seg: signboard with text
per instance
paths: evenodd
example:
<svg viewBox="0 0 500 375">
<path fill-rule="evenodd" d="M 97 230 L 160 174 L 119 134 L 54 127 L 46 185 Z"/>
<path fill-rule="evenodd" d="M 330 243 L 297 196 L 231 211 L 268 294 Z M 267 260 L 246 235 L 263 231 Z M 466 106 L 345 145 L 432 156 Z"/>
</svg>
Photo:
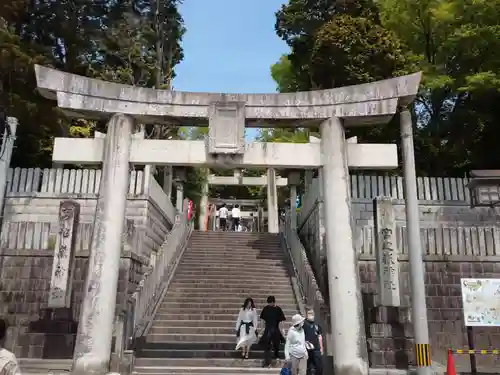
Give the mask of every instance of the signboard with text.
<svg viewBox="0 0 500 375">
<path fill-rule="evenodd" d="M 461 285 L 464 320 L 466 326 L 500 326 L 500 279 L 489 279 L 467 278 L 461 278 Z"/>
</svg>

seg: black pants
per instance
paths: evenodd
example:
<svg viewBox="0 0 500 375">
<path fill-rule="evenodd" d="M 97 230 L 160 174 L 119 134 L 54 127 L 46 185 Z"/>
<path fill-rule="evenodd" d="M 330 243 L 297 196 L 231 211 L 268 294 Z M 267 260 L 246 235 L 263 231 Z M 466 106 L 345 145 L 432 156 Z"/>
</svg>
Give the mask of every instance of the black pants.
<svg viewBox="0 0 500 375">
<path fill-rule="evenodd" d="M 310 350 L 309 352 L 308 350 L 307 372 L 308 375 L 312 375 L 313 374 L 312 370 L 314 369 L 315 370 L 314 374 L 317 375 L 322 375 L 323 373 L 323 364 L 322 360 L 323 360 L 320 350 Z"/>
<path fill-rule="evenodd" d="M 279 359 L 279 353 L 282 335 L 277 327 L 276 329 L 272 329 L 265 331 L 263 339 L 265 339 L 260 342 L 264 345 L 265 354 L 264 352 L 264 365 L 266 366 L 270 365 L 273 359 Z"/>
<path fill-rule="evenodd" d="M 220 218 L 219 221 L 219 226 L 221 230 L 226 231 L 227 229 L 227 219 L 225 218 Z"/>
<path fill-rule="evenodd" d="M 240 218 L 235 218 L 231 219 L 233 220 L 233 230 L 236 231 L 238 230 L 238 227 L 240 223 Z"/>
</svg>

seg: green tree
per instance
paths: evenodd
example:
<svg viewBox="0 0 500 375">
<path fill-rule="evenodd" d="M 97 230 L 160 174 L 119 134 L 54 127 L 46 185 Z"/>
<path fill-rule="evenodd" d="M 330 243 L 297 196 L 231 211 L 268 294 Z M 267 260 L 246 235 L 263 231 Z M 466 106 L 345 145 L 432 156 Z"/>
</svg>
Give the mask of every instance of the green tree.
<svg viewBox="0 0 500 375">
<path fill-rule="evenodd" d="M 500 131 L 497 125 L 500 118 L 500 112 L 495 104 L 500 98 L 499 91 L 500 51 L 500 1 L 442 0 L 381 0 L 380 5 L 382 22 L 399 36 L 420 60 L 420 67 L 424 72 L 423 88 L 417 99 L 418 117 L 418 137 L 417 162 L 421 172 L 436 175 L 462 175 L 474 168 L 497 168 L 500 163 L 500 156 L 496 153 L 494 140 L 499 138 Z"/>
<path fill-rule="evenodd" d="M 277 91 L 284 93 L 300 91 L 300 88 L 297 84 L 298 81 L 293 70 L 293 67 L 291 63 L 288 55 L 282 55 L 279 61 L 271 66 L 271 75 L 277 85 Z"/>
<path fill-rule="evenodd" d="M 369 18 L 352 16 L 347 14 L 341 14 L 326 23 L 317 31 L 311 57 L 310 69 L 312 78 L 316 85 L 320 89 L 345 86 L 375 81 L 408 73 L 408 67 L 414 68 L 410 65 L 405 50 L 396 36 Z"/>
<path fill-rule="evenodd" d="M 413 72 L 417 69 L 415 58 L 401 41 L 395 32 L 386 28 L 381 24 L 378 8 L 372 0 L 333 1 L 323 0 L 290 0 L 277 13 L 276 31 L 290 46 L 292 52 L 271 67 L 271 73 L 276 82 L 280 92 L 317 89 L 326 89 L 375 81 Z M 398 129 L 392 123 L 382 127 L 349 129 L 348 136 L 358 136 L 360 141 L 369 142 L 392 142 L 398 139 Z M 276 135 L 284 136 L 278 131 Z"/>
<path fill-rule="evenodd" d="M 13 160 L 15 166 L 50 166 L 52 143 L 54 136 L 70 136 L 89 137 L 95 129 L 103 130 L 105 124 L 91 121 L 68 119 L 55 108 L 55 103 L 45 100 L 36 94 L 36 85 L 33 67 L 35 63 L 52 66 L 68 72 L 139 86 L 150 87 L 155 86 L 157 53 L 155 46 L 158 35 L 154 33 L 154 25 L 162 23 L 161 43 L 165 57 L 161 59 L 166 83 L 173 77 L 174 67 L 182 58 L 181 38 L 184 32 L 183 20 L 177 10 L 178 0 L 159 0 L 161 13 L 157 18 L 152 6 L 157 3 L 138 0 L 114 1 L 88 0 L 69 0 L 34 2 L 23 0 L 14 0 L 0 4 L 0 110 L 5 107 L 9 115 L 17 116 L 20 122 Z"/>
<path fill-rule="evenodd" d="M 296 82 L 295 85 L 300 91 L 308 90 L 317 88 L 323 81 L 316 82 L 312 74 L 311 65 L 311 58 L 312 52 L 316 43 L 316 35 L 322 27 L 336 17 L 343 14 L 350 15 L 354 17 L 362 17 L 378 22 L 378 12 L 374 0 L 349 0 L 345 1 L 329 0 L 289 0 L 287 4 L 282 5 L 276 14 L 276 21 L 275 28 L 278 36 L 282 38 L 291 48 L 291 52 L 288 57 L 289 61 L 292 66 Z M 339 72 L 340 75 L 345 72 Z"/>
</svg>

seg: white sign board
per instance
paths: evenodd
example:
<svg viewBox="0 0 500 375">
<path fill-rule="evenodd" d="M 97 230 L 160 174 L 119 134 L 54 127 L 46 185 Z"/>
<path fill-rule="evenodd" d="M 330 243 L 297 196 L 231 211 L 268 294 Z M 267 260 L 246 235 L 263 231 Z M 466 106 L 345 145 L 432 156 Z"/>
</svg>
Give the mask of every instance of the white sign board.
<svg viewBox="0 0 500 375">
<path fill-rule="evenodd" d="M 500 326 L 500 279 L 489 279 L 461 278 L 461 285 L 463 308 L 465 326 Z"/>
</svg>

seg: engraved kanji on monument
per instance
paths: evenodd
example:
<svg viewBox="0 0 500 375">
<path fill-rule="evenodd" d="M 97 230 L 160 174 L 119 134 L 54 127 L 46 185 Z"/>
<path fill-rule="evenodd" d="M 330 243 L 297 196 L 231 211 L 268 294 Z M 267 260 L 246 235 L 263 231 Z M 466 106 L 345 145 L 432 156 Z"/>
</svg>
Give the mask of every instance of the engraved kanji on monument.
<svg viewBox="0 0 500 375">
<path fill-rule="evenodd" d="M 52 269 L 52 273 L 48 303 L 48 308 L 69 308 L 71 303 L 71 294 L 75 252 L 76 232 L 77 232 L 80 207 L 77 202 L 68 200 L 60 202 L 59 213 L 59 229 L 57 236 Z"/>
<path fill-rule="evenodd" d="M 215 102 L 210 105 L 209 110 L 209 125 L 208 152 L 211 154 L 243 154 L 245 149 L 245 102 L 227 101 L 225 102 Z"/>
<path fill-rule="evenodd" d="M 391 197 L 378 197 L 374 199 L 375 213 L 375 234 L 377 274 L 378 294 L 378 303 L 383 306 L 400 306 L 399 264 L 396 240 L 396 228 L 394 208 Z"/>
</svg>

